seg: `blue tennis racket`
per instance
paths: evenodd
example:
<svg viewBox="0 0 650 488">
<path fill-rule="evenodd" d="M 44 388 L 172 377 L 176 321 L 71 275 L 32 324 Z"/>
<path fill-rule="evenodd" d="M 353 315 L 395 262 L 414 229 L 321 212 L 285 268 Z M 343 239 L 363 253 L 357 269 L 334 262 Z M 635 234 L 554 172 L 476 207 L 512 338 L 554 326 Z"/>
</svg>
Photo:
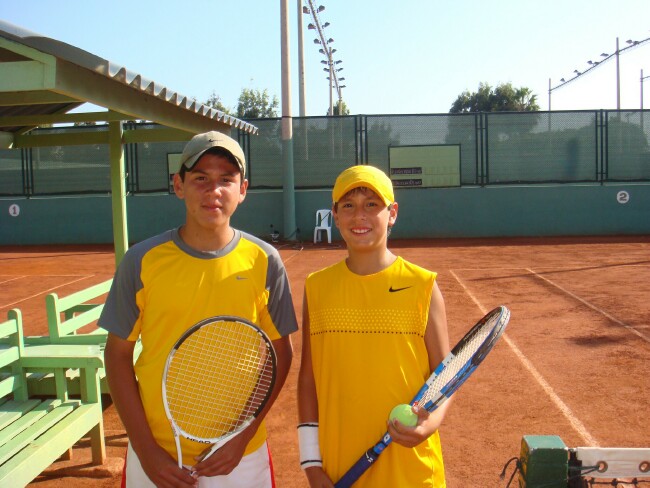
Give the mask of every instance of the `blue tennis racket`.
<svg viewBox="0 0 650 488">
<path fill-rule="evenodd" d="M 504 305 L 496 308 L 483 317 L 458 343 L 442 362 L 438 366 L 412 400 L 411 405 L 416 404 L 430 412 L 442 405 L 469 377 L 492 349 L 505 330 L 510 317 L 510 312 Z M 361 457 L 343 476 L 335 485 L 336 488 L 348 488 L 353 485 L 360 476 L 368 470 L 393 440 L 387 431 L 379 442 L 365 452 Z"/>
</svg>

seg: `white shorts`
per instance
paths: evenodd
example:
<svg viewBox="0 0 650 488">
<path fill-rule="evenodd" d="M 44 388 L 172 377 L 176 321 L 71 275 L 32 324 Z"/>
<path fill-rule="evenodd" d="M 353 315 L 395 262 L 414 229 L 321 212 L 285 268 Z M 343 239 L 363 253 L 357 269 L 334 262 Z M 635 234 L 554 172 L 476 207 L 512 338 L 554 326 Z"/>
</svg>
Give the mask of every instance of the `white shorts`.
<svg viewBox="0 0 650 488">
<path fill-rule="evenodd" d="M 260 448 L 250 454 L 243 457 L 239 465 L 229 474 L 224 476 L 204 477 L 199 477 L 199 488 L 275 488 L 271 457 L 266 441 Z M 122 488 L 155 488 L 155 486 L 149 479 L 142 468 L 139 460 L 130 443 L 128 445 L 122 482 Z"/>
</svg>

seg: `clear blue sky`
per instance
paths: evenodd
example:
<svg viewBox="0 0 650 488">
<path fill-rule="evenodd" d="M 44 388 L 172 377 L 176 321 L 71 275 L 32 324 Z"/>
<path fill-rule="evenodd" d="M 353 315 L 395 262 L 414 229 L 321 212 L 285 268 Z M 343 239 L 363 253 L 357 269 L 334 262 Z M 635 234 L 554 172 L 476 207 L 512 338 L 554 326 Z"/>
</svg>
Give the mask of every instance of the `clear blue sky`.
<svg viewBox="0 0 650 488">
<path fill-rule="evenodd" d="M 462 90 L 476 91 L 481 81 L 494 86 L 506 82 L 530 88 L 537 96 L 541 110 L 548 110 L 548 79 L 555 86 L 561 78 L 571 78 L 574 68 L 583 71 L 588 68 L 587 60 L 599 60 L 601 52 L 613 53 L 619 36 L 621 49 L 627 39 L 642 40 L 650 37 L 650 0 L 336 0 L 322 0 L 321 20 L 332 24 L 325 31 L 333 39 L 346 85 L 342 95 L 352 114 L 446 113 Z M 265 90 L 281 99 L 280 0 L 155 0 L 0 0 L 0 18 L 23 28 L 75 45 L 183 94 L 204 102 L 214 90 L 228 107 L 235 107 L 242 88 Z M 582 78 L 552 93 L 552 110 L 607 109 L 616 108 L 616 64 L 614 58 Z M 312 32 L 306 29 L 310 16 L 304 16 L 307 115 L 324 115 L 329 105 L 329 86 Z M 650 42 L 620 55 L 621 108 L 637 109 L 640 105 L 640 69 L 650 76 Z M 298 116 L 297 0 L 289 0 L 291 48 L 292 115 Z M 644 84 L 644 108 L 650 108 L 650 78 Z"/>
</svg>

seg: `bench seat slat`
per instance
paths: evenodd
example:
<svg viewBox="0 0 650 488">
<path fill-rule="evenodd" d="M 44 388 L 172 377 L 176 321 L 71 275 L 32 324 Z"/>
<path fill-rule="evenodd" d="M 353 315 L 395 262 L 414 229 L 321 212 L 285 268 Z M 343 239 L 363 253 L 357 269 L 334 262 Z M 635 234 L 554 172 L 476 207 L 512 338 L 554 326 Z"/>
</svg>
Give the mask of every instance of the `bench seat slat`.
<svg viewBox="0 0 650 488">
<path fill-rule="evenodd" d="M 70 445 L 71 439 L 79 439 L 83 437 L 97 425 L 97 416 L 101 414 L 101 404 L 84 404 L 75 409 L 42 435 L 34 440 L 0 467 L 0 486 L 22 486 L 26 485 L 35 478 L 34 473 L 41 473 L 67 451 Z"/>
<path fill-rule="evenodd" d="M 41 402 L 39 399 L 31 399 L 24 402 L 17 402 L 12 400 L 8 400 L 1 405 L 0 416 L 0 429 L 4 430 L 6 427 L 14 422 L 23 415 L 39 406 Z"/>
<path fill-rule="evenodd" d="M 63 422 L 65 417 L 73 412 L 75 408 L 79 406 L 79 401 L 70 401 L 64 403 L 48 412 L 30 425 L 4 445 L 0 447 L 0 463 L 1 465 L 35 440 L 59 424 Z"/>
<path fill-rule="evenodd" d="M 106 456 L 99 386 L 98 369 L 103 367 L 103 357 L 99 345 L 76 345 L 37 343 L 25 345 L 21 311 L 13 308 L 8 314 L 8 321 L 0 323 L 0 350 L 5 358 L 14 357 L 12 361 L 0 367 L 0 487 L 26 486 L 48 467 L 68 451 L 84 437 L 90 437 L 93 464 L 103 464 Z M 56 378 L 56 386 L 53 390 L 54 398 L 30 398 L 27 378 L 33 370 L 37 375 L 43 372 Z M 64 374 L 74 368 L 84 384 L 79 399 L 70 399 Z"/>
<path fill-rule="evenodd" d="M 0 429 L 0 448 L 9 442 L 13 438 L 20 434 L 37 421 L 62 403 L 61 399 L 46 399 L 38 404 L 36 407 L 28 411 L 7 425 Z"/>
<path fill-rule="evenodd" d="M 0 396 L 3 397 L 10 394 L 15 390 L 18 385 L 18 376 L 3 372 L 0 378 Z"/>
</svg>

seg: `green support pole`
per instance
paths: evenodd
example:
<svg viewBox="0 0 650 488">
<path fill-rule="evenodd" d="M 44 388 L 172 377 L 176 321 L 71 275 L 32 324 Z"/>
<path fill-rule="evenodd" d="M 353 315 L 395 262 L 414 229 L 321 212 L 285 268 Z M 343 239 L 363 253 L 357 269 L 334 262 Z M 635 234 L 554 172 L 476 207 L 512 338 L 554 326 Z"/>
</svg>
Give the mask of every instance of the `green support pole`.
<svg viewBox="0 0 650 488">
<path fill-rule="evenodd" d="M 128 234 L 126 204 L 126 176 L 124 162 L 124 154 L 122 141 L 123 135 L 122 121 L 109 122 L 109 142 L 110 164 L 111 187 L 112 209 L 112 218 L 114 241 L 114 245 L 116 268 L 121 261 L 128 248 Z"/>
</svg>

